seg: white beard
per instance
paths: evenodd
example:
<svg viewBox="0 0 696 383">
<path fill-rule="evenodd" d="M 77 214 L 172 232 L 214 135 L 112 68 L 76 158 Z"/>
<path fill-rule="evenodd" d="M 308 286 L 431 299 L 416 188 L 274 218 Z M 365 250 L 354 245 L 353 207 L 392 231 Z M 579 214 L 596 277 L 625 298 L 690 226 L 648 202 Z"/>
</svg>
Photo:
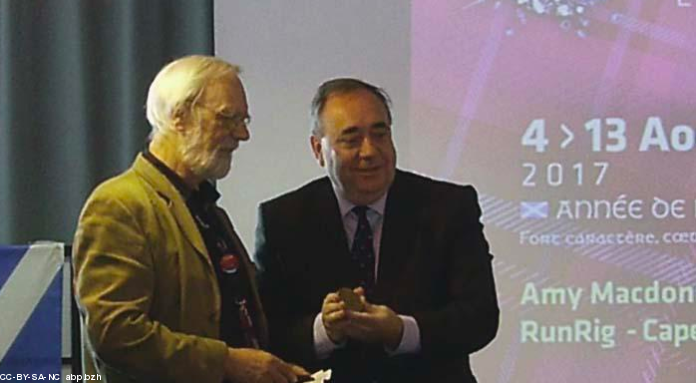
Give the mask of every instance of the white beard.
<svg viewBox="0 0 696 383">
<path fill-rule="evenodd" d="M 199 132 L 186 139 L 181 149 L 182 158 L 184 162 L 193 173 L 197 176 L 204 179 L 216 180 L 224 178 L 229 172 L 231 168 L 232 152 L 225 151 L 218 148 L 211 151 L 206 148 L 205 142 Z"/>
</svg>

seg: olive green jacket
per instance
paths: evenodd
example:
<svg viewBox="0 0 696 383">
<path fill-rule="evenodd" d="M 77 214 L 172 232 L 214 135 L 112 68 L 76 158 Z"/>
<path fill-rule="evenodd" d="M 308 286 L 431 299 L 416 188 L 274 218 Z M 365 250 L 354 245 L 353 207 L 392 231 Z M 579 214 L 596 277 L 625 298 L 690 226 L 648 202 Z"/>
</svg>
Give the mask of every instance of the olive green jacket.
<svg viewBox="0 0 696 383">
<path fill-rule="evenodd" d="M 98 186 L 86 202 L 80 217 L 74 243 L 73 254 L 75 275 L 74 286 L 83 321 L 83 362 L 85 373 L 99 373 L 105 382 L 206 382 L 217 383 L 222 381 L 227 347 L 219 338 L 220 294 L 214 270 L 202 237 L 181 195 L 165 176 L 140 154 L 130 169 Z M 218 208 L 218 213 L 227 226 L 230 236 L 236 241 L 252 284 L 253 297 L 261 308 L 254 280 L 255 269 L 224 211 Z M 267 342 L 266 318 L 261 314 L 255 320 L 262 345 Z"/>
</svg>

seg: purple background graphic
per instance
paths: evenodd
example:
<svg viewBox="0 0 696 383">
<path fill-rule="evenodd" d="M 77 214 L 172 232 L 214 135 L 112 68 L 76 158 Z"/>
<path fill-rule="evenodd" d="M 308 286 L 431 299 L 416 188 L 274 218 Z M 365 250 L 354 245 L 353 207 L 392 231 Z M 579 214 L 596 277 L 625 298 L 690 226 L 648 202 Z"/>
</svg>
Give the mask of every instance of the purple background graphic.
<svg viewBox="0 0 696 383">
<path fill-rule="evenodd" d="M 521 232 L 559 234 L 639 232 L 655 233 L 696 231 L 693 192 L 696 188 L 695 152 L 638 151 L 645 125 L 649 117 L 660 117 L 668 136 L 672 127 L 683 124 L 696 129 L 696 8 L 679 7 L 676 1 L 536 1 L 549 7 L 566 4 L 582 7 L 582 13 L 562 18 L 554 7 L 547 13 L 536 13 L 531 4 L 514 1 L 413 0 L 412 7 L 410 150 L 412 164 L 421 171 L 459 182 L 475 184 L 481 195 L 486 231 L 493 250 L 503 320 L 497 340 L 474 358 L 474 370 L 484 382 L 691 382 L 696 372 L 696 345 L 693 341 L 677 347 L 665 342 L 645 342 L 641 336 L 643 320 L 654 318 L 670 323 L 696 324 L 695 304 L 591 305 L 587 296 L 592 281 L 629 286 L 648 286 L 655 281 L 668 286 L 696 286 L 696 244 L 568 245 L 520 245 Z M 578 318 L 616 325 L 616 347 L 605 349 L 598 344 L 576 343 L 541 344 L 520 343 L 520 321 L 535 320 L 542 324 L 567 324 Z M 617 200 L 622 194 L 626 200 L 643 199 L 643 219 L 555 219 L 560 200 Z M 583 287 L 586 292 L 579 309 L 573 312 L 569 306 L 520 305 L 522 290 L 531 281 L 538 287 Z M 626 124 L 626 149 L 617 153 L 591 150 L 591 135 L 583 126 L 594 118 L 622 118 Z M 650 207 L 655 196 L 665 200 L 686 199 L 685 218 L 651 219 Z M 544 118 L 549 145 L 542 154 L 521 144 L 521 136 L 533 120 Z M 521 201 L 549 201 L 548 219 L 523 219 L 520 215 Z M 564 169 L 564 183 L 556 187 L 544 183 L 546 165 L 558 162 Z M 528 173 L 522 165 L 526 161 L 537 165 L 536 188 L 521 185 Z M 595 186 L 593 162 L 606 162 L 610 164 L 603 183 Z M 576 135 L 566 148 L 559 147 L 565 137 L 559 127 L 563 123 Z M 581 162 L 585 169 L 583 185 L 577 185 L 572 166 Z M 637 335 L 626 334 L 627 329 L 637 329 Z"/>
</svg>

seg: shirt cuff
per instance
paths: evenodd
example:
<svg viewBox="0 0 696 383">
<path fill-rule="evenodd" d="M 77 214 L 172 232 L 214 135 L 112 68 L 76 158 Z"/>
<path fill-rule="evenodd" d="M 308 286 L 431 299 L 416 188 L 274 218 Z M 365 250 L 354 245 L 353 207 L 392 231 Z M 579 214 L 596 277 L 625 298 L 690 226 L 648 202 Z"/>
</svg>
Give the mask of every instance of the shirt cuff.
<svg viewBox="0 0 696 383">
<path fill-rule="evenodd" d="M 333 351 L 345 346 L 345 342 L 338 344 L 334 343 L 329 337 L 323 324 L 321 312 L 315 318 L 313 327 L 314 343 L 315 352 L 318 359 L 327 359 Z"/>
<path fill-rule="evenodd" d="M 418 325 L 414 317 L 399 315 L 399 317 L 403 323 L 403 332 L 401 340 L 396 350 L 392 351 L 385 349 L 388 356 L 394 356 L 407 353 L 415 353 L 419 352 L 421 347 L 420 340 L 420 333 Z"/>
</svg>

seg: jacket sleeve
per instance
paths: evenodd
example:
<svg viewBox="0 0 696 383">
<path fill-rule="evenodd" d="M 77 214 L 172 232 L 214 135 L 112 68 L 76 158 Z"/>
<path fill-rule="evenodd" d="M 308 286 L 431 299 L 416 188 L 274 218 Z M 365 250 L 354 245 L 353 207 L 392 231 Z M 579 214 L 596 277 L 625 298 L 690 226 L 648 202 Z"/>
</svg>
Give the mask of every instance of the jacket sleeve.
<svg viewBox="0 0 696 383">
<path fill-rule="evenodd" d="M 414 313 L 421 334 L 421 352 L 426 355 L 434 356 L 456 352 L 464 352 L 469 354 L 481 349 L 493 340 L 498 330 L 500 313 L 498 306 L 489 248 L 483 232 L 483 226 L 480 222 L 481 213 L 475 190 L 471 187 L 459 188 L 454 201 L 450 201 L 451 213 L 442 221 L 440 241 L 446 264 L 445 278 L 446 288 L 446 304 L 433 310 L 423 311 Z"/>
<path fill-rule="evenodd" d="M 158 297 L 154 295 L 155 279 L 168 276 L 155 275 L 158 265 L 154 263 L 148 236 L 153 234 L 147 231 L 139 210 L 147 209 L 125 201 L 113 193 L 104 193 L 97 190 L 84 207 L 79 223 L 74 245 L 75 289 L 83 317 L 89 344 L 97 359 L 110 368 L 142 380 L 181 382 L 201 381 L 208 382 L 222 382 L 227 348 L 223 341 L 179 332 L 151 318 L 149 314 L 152 304 Z"/>
<path fill-rule="evenodd" d="M 314 369 L 318 366 L 314 348 L 313 331 L 313 323 L 317 313 L 308 314 L 302 313 L 293 307 L 293 302 L 298 302 L 298 292 L 295 287 L 298 283 L 293 283 L 289 279 L 281 248 L 283 241 L 281 232 L 274 230 L 273 219 L 269 206 L 262 204 L 259 208 L 256 233 L 256 242 L 254 259 L 258 267 L 257 278 L 260 296 L 268 318 L 270 345 L 271 351 L 288 361 L 301 364 L 305 368 Z"/>
</svg>

